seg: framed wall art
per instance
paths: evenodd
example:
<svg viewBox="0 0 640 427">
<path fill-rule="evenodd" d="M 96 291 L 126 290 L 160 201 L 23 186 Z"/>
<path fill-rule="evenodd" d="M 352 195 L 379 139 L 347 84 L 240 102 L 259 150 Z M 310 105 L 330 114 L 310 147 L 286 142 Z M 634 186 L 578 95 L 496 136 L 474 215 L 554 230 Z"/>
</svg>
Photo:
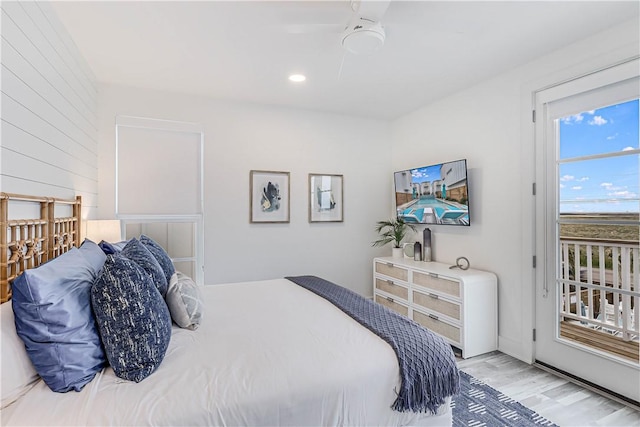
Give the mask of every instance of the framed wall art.
<svg viewBox="0 0 640 427">
<path fill-rule="evenodd" d="M 250 170 L 250 223 L 290 223 L 290 172 L 266 171 Z"/>
<path fill-rule="evenodd" d="M 343 175 L 313 174 L 309 174 L 309 222 L 342 222 L 344 210 L 343 207 Z"/>
</svg>

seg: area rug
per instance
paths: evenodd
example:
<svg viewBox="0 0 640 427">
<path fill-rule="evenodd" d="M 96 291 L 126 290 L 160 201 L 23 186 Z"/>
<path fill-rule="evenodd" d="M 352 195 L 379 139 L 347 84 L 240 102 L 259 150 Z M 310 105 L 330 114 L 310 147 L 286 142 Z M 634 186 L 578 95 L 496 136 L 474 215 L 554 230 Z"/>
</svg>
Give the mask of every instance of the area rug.
<svg viewBox="0 0 640 427">
<path fill-rule="evenodd" d="M 557 426 L 532 410 L 494 389 L 478 379 L 460 370 L 460 394 L 454 398 L 452 402 L 454 427 L 480 427 L 484 426 L 491 427 L 505 426 L 514 427 L 539 426 Z"/>
</svg>

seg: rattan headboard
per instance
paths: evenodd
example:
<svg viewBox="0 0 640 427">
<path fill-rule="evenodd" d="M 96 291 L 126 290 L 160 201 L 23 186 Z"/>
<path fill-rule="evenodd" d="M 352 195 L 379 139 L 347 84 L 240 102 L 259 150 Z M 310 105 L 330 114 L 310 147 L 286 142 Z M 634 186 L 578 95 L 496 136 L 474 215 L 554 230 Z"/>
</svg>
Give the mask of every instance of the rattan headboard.
<svg viewBox="0 0 640 427">
<path fill-rule="evenodd" d="M 0 193 L 0 302 L 8 301 L 11 297 L 11 282 L 22 272 L 27 269 L 36 267 L 68 251 L 73 247 L 79 247 L 81 235 L 81 196 L 77 196 L 74 200 L 62 199 L 14 194 Z M 39 218 L 19 219 L 10 219 L 9 211 L 12 201 L 39 204 Z M 72 216 L 56 217 L 56 205 L 72 205 Z"/>
</svg>

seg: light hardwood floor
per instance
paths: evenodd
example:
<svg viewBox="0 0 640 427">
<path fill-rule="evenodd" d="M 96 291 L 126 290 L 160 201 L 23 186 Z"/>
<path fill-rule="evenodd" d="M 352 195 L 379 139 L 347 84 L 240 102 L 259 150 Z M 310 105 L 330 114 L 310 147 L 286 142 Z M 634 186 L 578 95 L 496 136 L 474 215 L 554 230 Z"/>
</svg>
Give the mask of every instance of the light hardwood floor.
<svg viewBox="0 0 640 427">
<path fill-rule="evenodd" d="M 561 426 L 640 426 L 640 411 L 584 388 L 558 376 L 499 352 L 494 352 L 464 360 L 458 357 L 458 365 L 460 369 L 484 382 L 535 411 L 544 417 Z"/>
</svg>

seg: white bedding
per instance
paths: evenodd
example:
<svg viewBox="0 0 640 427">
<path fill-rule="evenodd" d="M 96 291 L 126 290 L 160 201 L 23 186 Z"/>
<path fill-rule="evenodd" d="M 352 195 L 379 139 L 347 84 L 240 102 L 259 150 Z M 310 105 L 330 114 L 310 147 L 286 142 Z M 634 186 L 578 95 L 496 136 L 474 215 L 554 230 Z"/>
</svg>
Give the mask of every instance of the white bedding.
<svg viewBox="0 0 640 427">
<path fill-rule="evenodd" d="M 443 405 L 441 416 L 394 412 L 389 408 L 395 399 L 394 388 L 399 385 L 398 362 L 390 346 L 327 301 L 284 279 L 208 286 L 203 288 L 204 316 L 200 327 L 195 332 L 174 327 L 170 345 L 164 360 L 156 372 L 140 383 L 127 382 L 116 377 L 110 367 L 104 370 L 80 392 L 54 393 L 41 381 L 24 396 L 0 413 L 2 425 L 245 425 L 249 426 L 268 425 L 355 425 L 451 425 L 451 415 L 448 405 Z"/>
</svg>

